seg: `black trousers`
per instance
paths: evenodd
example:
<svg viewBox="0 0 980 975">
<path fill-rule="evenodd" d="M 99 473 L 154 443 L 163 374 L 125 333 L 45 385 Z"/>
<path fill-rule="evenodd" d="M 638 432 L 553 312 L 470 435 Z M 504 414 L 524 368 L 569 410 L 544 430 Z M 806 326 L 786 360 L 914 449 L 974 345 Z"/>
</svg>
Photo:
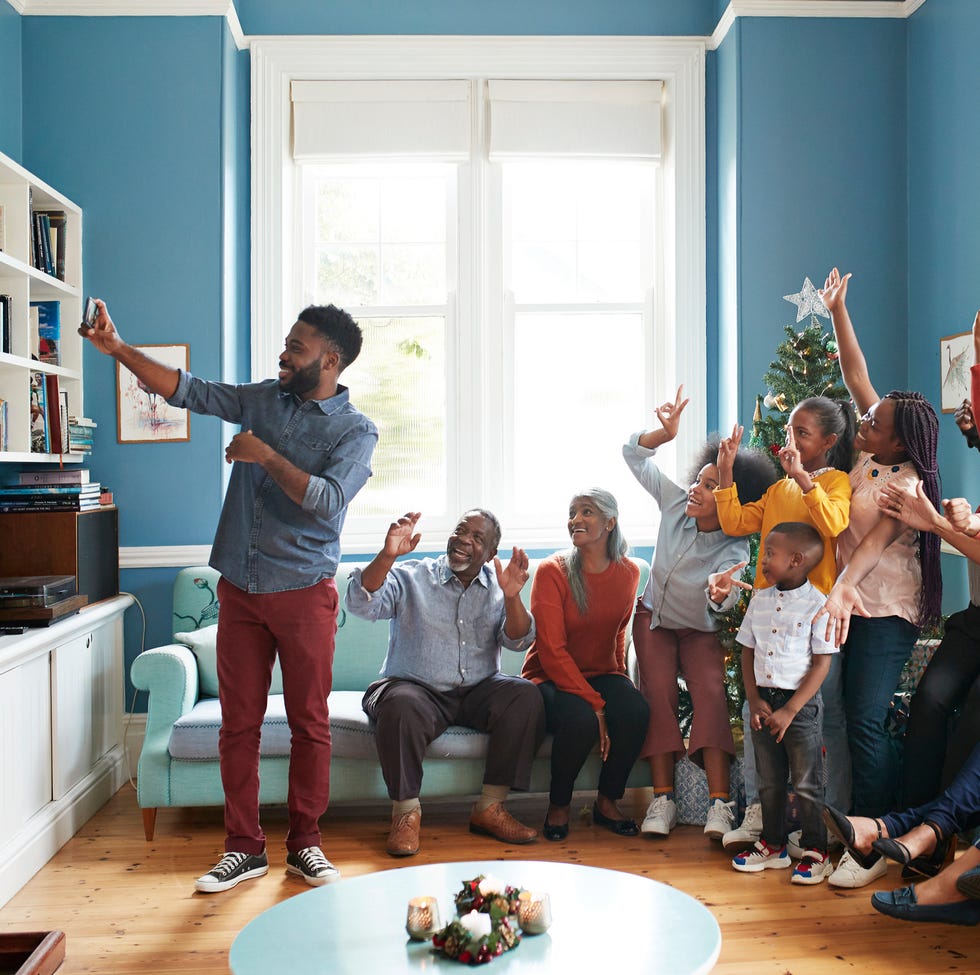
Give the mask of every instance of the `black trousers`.
<svg viewBox="0 0 980 975">
<path fill-rule="evenodd" d="M 947 621 L 942 642 L 935 652 L 911 700 L 908 724 L 904 742 L 903 797 L 906 806 L 917 807 L 934 800 L 962 767 L 980 738 L 980 607 L 971 603 L 966 609 L 951 616 Z M 949 734 L 950 720 L 957 708 L 962 713 L 951 739 Z"/>
<path fill-rule="evenodd" d="M 410 680 L 386 677 L 370 685 L 361 701 L 363 709 L 376 723 L 375 736 L 381 769 L 392 801 L 419 797 L 423 772 L 423 758 L 428 745 L 453 724 L 490 734 L 484 779 L 484 785 L 503 786 L 525 791 L 529 788 L 532 762 L 545 736 L 544 708 L 536 685 L 522 678 L 496 674 L 471 687 L 442 692 Z"/>
<path fill-rule="evenodd" d="M 613 801 L 623 796 L 629 774 L 640 753 L 646 736 L 649 719 L 649 705 L 626 675 L 608 674 L 587 678 L 588 683 L 605 699 L 606 721 L 610 739 L 609 755 L 601 770 L 598 786 L 599 793 Z M 577 695 L 560 690 L 549 680 L 538 685 L 544 701 L 548 730 L 555 734 L 552 749 L 550 802 L 556 806 L 570 805 L 575 780 L 588 756 L 598 741 L 598 723 L 592 705 Z"/>
</svg>

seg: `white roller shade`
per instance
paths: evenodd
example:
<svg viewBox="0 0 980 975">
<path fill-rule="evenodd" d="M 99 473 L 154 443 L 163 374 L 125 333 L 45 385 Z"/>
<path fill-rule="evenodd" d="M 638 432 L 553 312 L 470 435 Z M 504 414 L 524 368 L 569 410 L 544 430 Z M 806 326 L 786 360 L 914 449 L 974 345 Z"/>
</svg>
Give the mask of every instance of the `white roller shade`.
<svg viewBox="0 0 980 975">
<path fill-rule="evenodd" d="M 535 157 L 659 159 L 661 152 L 661 121 L 660 106 L 663 84 L 659 81 L 543 81 L 489 80 L 490 121 L 490 160 L 495 161 Z"/>
<path fill-rule="evenodd" d="M 297 162 L 328 162 L 360 157 L 423 157 L 450 161 L 466 160 L 470 153 L 470 83 L 466 81 L 309 81 L 292 80 L 291 85 L 293 116 L 293 156 Z"/>
</svg>

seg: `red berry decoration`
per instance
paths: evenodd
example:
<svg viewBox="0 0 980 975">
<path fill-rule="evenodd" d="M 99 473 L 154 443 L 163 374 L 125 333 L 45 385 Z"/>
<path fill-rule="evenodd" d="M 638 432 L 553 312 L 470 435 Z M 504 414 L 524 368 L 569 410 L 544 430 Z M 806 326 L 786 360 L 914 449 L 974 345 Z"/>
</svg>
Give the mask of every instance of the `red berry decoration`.
<svg viewBox="0 0 980 975">
<path fill-rule="evenodd" d="M 458 956 L 459 961 L 465 963 L 469 963 L 473 958 L 472 954 L 467 950 L 463 950 Z"/>
</svg>

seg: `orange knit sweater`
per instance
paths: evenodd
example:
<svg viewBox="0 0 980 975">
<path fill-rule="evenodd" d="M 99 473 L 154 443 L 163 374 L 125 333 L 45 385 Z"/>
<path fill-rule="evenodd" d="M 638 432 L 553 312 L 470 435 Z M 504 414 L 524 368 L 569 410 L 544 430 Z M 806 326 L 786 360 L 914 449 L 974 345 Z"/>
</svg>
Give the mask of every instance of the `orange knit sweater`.
<svg viewBox="0 0 980 975">
<path fill-rule="evenodd" d="M 525 659 L 521 675 L 537 684 L 551 679 L 560 690 L 576 694 L 590 703 L 594 710 L 602 709 L 605 702 L 586 681 L 587 676 L 626 672 L 626 633 L 637 594 L 639 568 L 629 560 L 614 562 L 602 573 L 584 575 L 589 609 L 585 615 L 581 614 L 573 598 L 560 557 L 556 555 L 544 560 L 536 570 L 531 588 L 530 605 L 536 627 L 536 640 Z"/>
</svg>

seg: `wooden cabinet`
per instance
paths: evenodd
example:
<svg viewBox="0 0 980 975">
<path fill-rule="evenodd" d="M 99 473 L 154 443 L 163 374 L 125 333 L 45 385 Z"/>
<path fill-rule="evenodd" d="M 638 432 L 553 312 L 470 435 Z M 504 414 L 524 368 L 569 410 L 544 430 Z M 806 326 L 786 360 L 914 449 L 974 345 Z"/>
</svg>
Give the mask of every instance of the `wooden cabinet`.
<svg viewBox="0 0 980 975">
<path fill-rule="evenodd" d="M 122 617 L 133 598 L 127 595 L 108 599 L 50 627 L 31 630 L 22 635 L 0 636 L 0 864 L 0 907 L 122 786 L 127 774 L 123 744 L 123 650 Z"/>
<path fill-rule="evenodd" d="M 82 209 L 9 158 L 0 153 L 0 295 L 7 296 L 7 342 L 0 337 L 0 400 L 5 401 L 6 450 L 0 449 L 0 463 L 57 462 L 58 455 L 31 452 L 31 374 L 56 375 L 60 389 L 67 392 L 69 412 L 77 416 L 83 415 L 82 362 L 83 341 L 77 332 L 82 310 Z M 34 266 L 32 231 L 34 212 L 64 214 L 64 226 L 55 230 L 55 237 L 62 235 L 63 264 L 59 269 L 55 258 L 54 275 Z M 30 308 L 36 302 L 59 302 L 60 312 L 60 364 L 35 360 L 37 340 L 32 334 Z M 66 454 L 65 461 L 79 463 L 85 459 L 82 455 Z"/>
<path fill-rule="evenodd" d="M 118 576 L 118 509 L 112 505 L 95 511 L 83 512 L 58 512 L 32 511 L 0 513 L 0 576 L 45 575 L 74 575 L 77 581 L 77 592 L 87 594 L 90 603 L 119 594 Z"/>
</svg>

